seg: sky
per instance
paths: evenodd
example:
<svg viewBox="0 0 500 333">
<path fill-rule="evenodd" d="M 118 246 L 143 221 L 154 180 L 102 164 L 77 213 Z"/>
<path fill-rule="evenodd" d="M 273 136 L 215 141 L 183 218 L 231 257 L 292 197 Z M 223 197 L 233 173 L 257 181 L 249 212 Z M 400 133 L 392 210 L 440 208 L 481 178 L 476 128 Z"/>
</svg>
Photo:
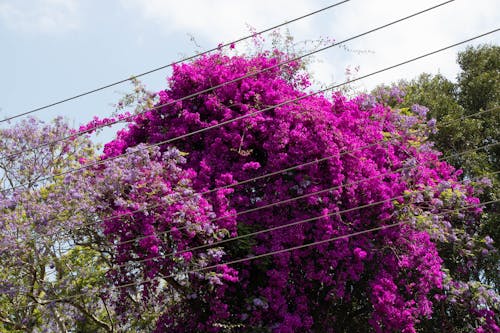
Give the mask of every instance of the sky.
<svg viewBox="0 0 500 333">
<path fill-rule="evenodd" d="M 225 0 L 199 0 L 183 1 L 161 0 L 0 0 L 0 118 L 15 115 L 172 62 L 249 34 L 250 28 L 260 31 L 340 1 L 312 0 L 261 0 L 247 1 Z M 448 45 L 500 27 L 500 0 L 456 0 L 434 10 L 318 54 L 312 61 L 310 67 L 316 81 L 325 85 L 345 82 L 347 71 L 358 77 Z M 343 4 L 286 26 L 279 31 L 283 34 L 289 32 L 299 47 L 307 48 L 318 39 L 340 41 L 443 2 L 438 0 L 352 0 Z M 132 87 L 127 83 L 33 114 L 45 121 L 62 114 L 75 126 L 90 121 L 93 116 L 106 117 L 114 111 L 113 104 Z M 455 61 L 457 52 L 466 48 L 461 46 L 396 69 L 356 82 L 355 89 L 369 90 L 379 84 L 414 78 L 422 72 L 442 74 L 454 81 L 459 69 Z M 166 79 L 170 71 L 166 69 L 140 78 L 151 91 L 158 91 L 167 88 Z M 500 31 L 467 44 L 476 46 L 483 43 L 500 44 Z M 100 140 L 108 140 L 116 129 L 106 130 Z M 241 52 L 247 50 L 248 44 L 241 43 L 235 48 Z"/>
</svg>

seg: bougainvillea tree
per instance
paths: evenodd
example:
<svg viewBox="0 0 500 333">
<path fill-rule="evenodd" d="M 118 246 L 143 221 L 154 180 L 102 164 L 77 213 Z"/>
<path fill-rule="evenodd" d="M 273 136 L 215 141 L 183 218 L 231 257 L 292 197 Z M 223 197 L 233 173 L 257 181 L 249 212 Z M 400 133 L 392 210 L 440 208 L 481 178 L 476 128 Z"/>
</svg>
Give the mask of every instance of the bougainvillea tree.
<svg viewBox="0 0 500 333">
<path fill-rule="evenodd" d="M 488 238 L 478 237 L 480 207 L 464 208 L 479 204 L 475 196 L 481 184 L 458 182 L 458 172 L 441 159 L 425 139 L 433 124 L 425 121 L 425 108 L 418 106 L 398 111 L 366 94 L 349 100 L 340 94 L 305 96 L 309 81 L 299 61 L 280 67 L 272 67 L 287 56 L 277 51 L 250 57 L 216 54 L 174 67 L 168 88 L 158 94 L 158 106 L 131 119 L 130 124 L 105 146 L 102 158 L 111 160 L 99 168 L 97 176 L 121 190 L 105 192 L 101 196 L 104 231 L 115 245 L 117 266 L 111 275 L 117 285 L 128 286 L 120 302 L 141 302 L 162 314 L 155 322 L 157 332 L 229 331 L 268 332 L 345 332 L 349 331 L 414 332 L 420 329 L 451 331 L 498 331 L 498 296 L 480 282 L 475 264 L 492 249 Z M 368 233 L 259 258 L 252 257 L 391 224 L 403 223 Z M 190 248 L 315 217 L 312 221 L 197 250 Z M 268 67 L 268 70 L 183 101 L 177 99 Z M 123 153 L 136 155 L 133 168 L 124 168 L 117 156 Z M 322 161 L 266 177 L 259 176 L 315 160 Z M 228 266 L 222 263 L 242 258 L 249 260 Z M 159 149 L 146 151 L 144 144 L 159 144 Z M 236 184 L 255 177 L 259 179 L 240 185 Z M 246 116 L 238 121 L 223 123 L 239 116 Z M 303 195 L 308 197 L 298 200 L 288 200 Z M 286 203 L 268 206 L 284 199 Z"/>
</svg>

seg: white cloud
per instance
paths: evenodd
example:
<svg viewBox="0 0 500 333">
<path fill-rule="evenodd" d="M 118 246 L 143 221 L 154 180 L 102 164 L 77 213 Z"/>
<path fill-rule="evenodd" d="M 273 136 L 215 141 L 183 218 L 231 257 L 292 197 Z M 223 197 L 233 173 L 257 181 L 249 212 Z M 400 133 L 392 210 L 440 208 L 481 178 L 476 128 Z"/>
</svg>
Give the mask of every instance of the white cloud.
<svg viewBox="0 0 500 333">
<path fill-rule="evenodd" d="M 0 23 L 9 29 L 14 31 L 21 32 L 49 34 L 57 34 L 66 32 L 78 28 L 79 24 L 78 13 L 78 4 L 77 0 L 47 0 L 11 1 L 5 0 L 0 2 Z"/>
<path fill-rule="evenodd" d="M 227 42 L 249 34 L 247 24 L 258 30 L 264 29 L 308 12 L 315 8 L 315 4 L 305 0 L 299 0 L 291 2 L 286 0 L 256 0 L 252 1 L 214 0 L 167 1 L 159 0 L 121 0 L 124 6 L 139 13 L 143 18 L 158 25 L 166 33 L 174 33 L 182 35 L 191 34 L 197 39 L 202 38 L 215 45 L 220 42 Z M 305 20 L 296 24 L 297 28 L 307 32 L 311 29 L 312 20 Z"/>
<path fill-rule="evenodd" d="M 311 66 L 318 80 L 328 83 L 333 79 L 338 83 L 344 81 L 346 67 L 360 66 L 359 76 L 363 75 L 498 27 L 500 19 L 500 3 L 496 0 L 457 0 L 431 11 L 345 44 L 348 49 L 372 51 L 359 54 L 336 48 L 317 57 L 322 61 Z M 333 3 L 320 0 L 311 1 L 259 0 L 254 1 L 210 0 L 172 1 L 156 0 L 121 0 L 122 4 L 136 13 L 150 24 L 156 24 L 164 33 L 184 35 L 188 33 L 211 43 L 202 47 L 208 48 L 220 42 L 227 42 L 248 34 L 245 22 L 260 30 Z M 321 36 L 329 36 L 339 41 L 443 2 L 445 0 L 353 0 L 314 17 L 292 24 L 292 32 L 297 40 L 317 38 Z M 455 62 L 456 52 L 464 47 L 452 49 L 442 53 L 360 81 L 359 86 L 370 89 L 379 82 L 390 82 L 402 78 L 412 78 L 422 72 L 442 73 L 453 80 L 459 68 Z M 500 32 L 473 43 L 500 42 Z"/>
<path fill-rule="evenodd" d="M 327 62 L 334 62 L 344 69 L 348 64 L 361 66 L 360 76 L 386 67 L 497 28 L 500 17 L 500 7 L 497 0 L 458 0 L 430 11 L 346 44 L 350 48 L 370 50 L 375 52 L 359 55 L 353 53 L 348 56 L 339 52 L 327 56 Z M 335 20 L 332 20 L 330 31 L 338 31 L 336 38 L 340 40 L 395 20 L 443 2 L 438 0 L 404 1 L 398 0 L 352 1 L 352 8 L 339 8 Z M 422 72 L 435 73 L 439 72 L 453 80 L 459 68 L 455 61 L 457 52 L 465 46 L 461 46 L 414 62 L 363 80 L 363 85 L 369 89 L 379 82 L 389 82 L 402 78 L 412 78 Z M 500 41 L 500 32 L 471 43 L 475 44 Z"/>
</svg>

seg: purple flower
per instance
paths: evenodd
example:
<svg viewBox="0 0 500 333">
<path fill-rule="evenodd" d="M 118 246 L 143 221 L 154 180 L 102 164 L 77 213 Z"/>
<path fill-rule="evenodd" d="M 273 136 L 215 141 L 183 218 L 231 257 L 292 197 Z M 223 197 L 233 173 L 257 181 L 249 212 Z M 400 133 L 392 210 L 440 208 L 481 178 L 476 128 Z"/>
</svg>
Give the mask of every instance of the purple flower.
<svg viewBox="0 0 500 333">
<path fill-rule="evenodd" d="M 363 260 L 367 257 L 367 253 L 361 249 L 360 248 L 356 248 L 355 247 L 354 252 L 355 255 L 358 259 Z"/>
</svg>

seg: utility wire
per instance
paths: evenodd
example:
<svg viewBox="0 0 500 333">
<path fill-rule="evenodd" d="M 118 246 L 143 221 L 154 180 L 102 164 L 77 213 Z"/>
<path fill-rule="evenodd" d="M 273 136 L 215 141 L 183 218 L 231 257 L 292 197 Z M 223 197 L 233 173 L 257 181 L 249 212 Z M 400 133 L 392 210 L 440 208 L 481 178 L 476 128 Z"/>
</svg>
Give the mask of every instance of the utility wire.
<svg viewBox="0 0 500 333">
<path fill-rule="evenodd" d="M 412 169 L 415 167 L 402 167 L 378 175 L 362 179 L 352 183 L 339 185 L 316 191 L 295 197 L 290 198 L 280 201 L 252 208 L 226 216 L 214 218 L 206 222 L 214 222 L 228 218 L 236 217 L 240 215 L 249 213 L 268 208 L 320 194 L 350 186 L 357 185 L 361 183 Z M 119 215 L 104 218 L 100 221 L 93 222 L 80 226 L 79 229 L 101 223 L 105 221 L 109 221 L 119 219 L 152 209 L 165 206 L 164 202 L 146 207 L 138 209 Z M 457 153 L 440 158 L 439 161 L 443 161 L 447 159 L 465 155 L 472 152 L 489 148 L 496 146 L 500 143 L 492 143 L 481 147 L 473 148 Z M 118 243 L 113 245 L 119 245 L 128 243 L 145 238 L 150 236 L 144 236 Z M 330 156 L 324 159 L 329 159 L 333 157 L 340 157 L 341 155 L 350 154 L 355 151 L 348 151 L 334 156 Z M 215 192 L 212 190 L 208 190 L 198 195 L 202 196 L 207 193 Z M 188 199 L 198 194 L 196 193 L 181 199 Z M 180 227 L 176 229 L 179 231 L 186 229 L 188 227 Z M 160 234 L 168 234 L 170 231 L 166 231 Z M 294 167 L 295 168 L 301 167 L 304 164 Z M 235 183 L 233 187 L 241 184 Z M 230 188 L 227 186 L 223 188 Z"/>
<path fill-rule="evenodd" d="M 406 196 L 402 194 L 391 198 L 371 203 L 358 206 L 343 210 L 322 215 L 297 221 L 249 233 L 228 238 L 212 243 L 188 248 L 174 253 L 174 252 L 167 254 L 133 261 L 135 264 L 158 259 L 170 257 L 184 253 L 198 250 L 206 248 L 212 248 L 225 243 L 274 231 L 282 229 L 287 227 L 294 226 L 317 220 L 323 218 L 337 215 L 339 216 L 343 214 L 379 205 L 384 203 L 393 201 L 394 200 L 402 199 Z M 367 180 L 370 180 L 402 171 L 400 170 L 396 170 L 385 174 L 381 174 L 367 179 L 344 185 L 332 188 L 333 189 L 341 188 L 342 187 L 355 185 Z M 144 237 L 140 237 L 132 240 L 119 243 L 113 245 L 117 246 L 121 244 L 125 244 L 135 240 L 138 240 Z M 128 266 L 130 263 L 125 263 L 112 268 L 115 269 Z M 492 172 L 480 177 L 484 177 L 487 175 L 494 175 L 500 173 L 500 171 Z M 499 201 L 497 200 L 492 200 L 479 205 L 485 205 Z M 425 189 L 413 192 L 414 193 L 424 192 Z M 412 169 L 417 167 L 402 168 L 400 169 Z M 318 192 L 324 192 L 331 189 L 327 189 Z M 300 199 L 305 197 L 297 197 L 294 199 Z M 273 205 L 280 204 L 280 202 L 272 204 Z M 317 193 L 312 193 L 308 195 L 310 196 Z M 284 200 L 288 202 L 292 200 Z M 264 209 L 268 207 L 260 207 Z M 464 210 L 466 207 L 462 207 Z"/>
<path fill-rule="evenodd" d="M 23 151 L 5 156 L 7 158 L 12 158 L 27 152 L 35 150 L 60 142 L 80 136 L 86 133 L 92 132 L 101 128 L 111 126 L 118 123 L 124 122 L 140 114 L 153 110 L 157 110 L 164 107 L 176 104 L 177 103 L 215 90 L 230 84 L 238 82 L 246 78 L 252 77 L 275 68 L 277 68 L 315 54 L 375 32 L 401 22 L 422 14 L 437 8 L 456 0 L 450 0 L 428 8 L 388 23 L 351 37 L 304 54 L 284 61 L 269 67 L 263 68 L 263 69 L 251 72 L 239 77 L 211 87 L 185 96 L 181 98 L 158 105 L 150 109 L 119 119 L 114 120 L 104 124 L 98 125 L 92 128 L 65 136 L 56 140 L 41 144 Z"/>
<path fill-rule="evenodd" d="M 379 178 L 406 171 L 418 168 L 415 166 L 410 166 L 408 167 L 403 167 L 370 177 L 353 182 L 340 185 L 312 192 L 302 195 L 290 198 L 241 211 L 227 216 L 215 218 L 208 221 L 209 223 L 228 218 L 235 217 L 252 212 L 258 211 L 298 200 L 304 199 L 316 195 L 347 187 L 356 185 Z M 170 254 L 151 257 L 135 261 L 135 263 L 139 263 L 176 255 L 205 248 L 210 248 L 235 240 L 253 236 L 272 231 L 281 229 L 290 226 L 301 224 L 319 219 L 320 217 L 314 217 L 309 219 L 299 221 L 271 228 L 237 236 L 232 238 L 227 238 L 210 244 L 206 244 L 190 248 Z M 340 214 L 374 206 L 386 202 L 395 200 L 392 198 L 364 205 L 325 215 L 323 216 L 331 216 L 336 214 Z M 497 143 L 470 149 L 441 158 L 440 157 L 439 161 L 457 157 L 475 151 L 498 145 Z M 118 216 L 114 216 L 103 219 L 108 221 L 121 218 L 139 212 L 155 208 L 164 204 L 157 204 L 152 206 L 140 209 Z M 114 247 L 138 241 L 150 237 L 150 235 L 145 235 L 131 239 L 111 244 Z M 158 233 L 156 236 L 167 235 L 172 231 L 170 230 Z M 176 228 L 179 232 L 189 228 L 186 226 Z M 103 221 L 97 221 L 85 225 L 89 226 L 99 223 Z M 128 264 L 123 264 L 114 268 L 124 267 Z M 494 175 L 500 172 L 493 172 L 486 175 Z M 345 154 L 355 152 L 352 151 L 348 152 L 342 152 Z M 307 163 L 293 167 L 297 168 Z M 232 187 L 239 184 L 232 184 Z M 475 116 L 470 114 L 468 117 Z M 85 226 L 79 226 L 80 229 Z"/>
<path fill-rule="evenodd" d="M 320 163 L 328 160 L 334 157 L 339 157 L 369 148 L 374 146 L 387 144 L 387 141 L 382 140 L 350 150 L 339 152 L 339 154 L 332 155 L 295 165 L 282 169 L 226 185 L 210 189 L 200 193 L 193 193 L 182 199 L 192 198 L 198 195 L 203 196 L 224 189 L 232 188 L 288 172 L 304 167 Z M 115 216 L 105 217 L 104 220 L 109 221 L 122 218 L 137 213 L 157 208 L 163 206 L 163 203 L 159 203 L 127 212 L 121 215 Z M 497 145 L 499 143 L 493 143 L 480 147 L 471 149 L 443 157 L 442 160 L 457 157 L 478 150 L 490 148 Z M 449 123 L 470 118 L 496 109 L 495 108 L 487 110 L 481 111 L 468 115 L 464 116 L 457 120 L 445 121 L 438 124 L 438 126 L 445 126 Z M 103 219 L 88 223 L 84 223 L 78 226 L 78 229 L 89 227 L 103 222 Z M 140 237 L 135 239 L 114 244 L 116 246 L 134 241 L 135 240 L 140 240 Z M 48 223 L 57 219 L 53 218 L 46 222 Z M 84 211 L 80 210 L 73 213 L 77 214 Z M 388 173 L 388 174 L 397 172 L 400 170 L 396 170 Z M 307 194 L 309 195 L 313 195 L 318 193 Z M 53 234 L 47 236 L 56 235 L 55 234 Z"/>
<path fill-rule="evenodd" d="M 376 227 L 352 233 L 334 237 L 327 239 L 278 250 L 225 262 L 205 267 L 201 267 L 163 277 L 156 277 L 137 282 L 133 282 L 112 287 L 108 291 L 121 289 L 149 283 L 159 279 L 166 280 L 170 278 L 174 278 L 180 274 L 186 275 L 198 272 L 214 269 L 226 265 L 232 265 L 262 258 L 278 254 L 323 244 L 342 239 L 347 239 L 356 236 L 399 226 L 411 221 L 401 221 L 396 223 Z M 76 298 L 83 296 L 87 296 L 100 293 L 93 291 L 81 293 L 62 297 L 44 300 L 38 300 L 38 303 L 43 304 L 47 304 L 54 303 Z M 442 213 L 434 214 L 436 216 L 447 214 L 454 211 L 459 211 L 463 209 L 470 209 L 476 207 L 480 207 L 489 204 L 499 202 L 499 199 L 482 203 L 470 205 L 447 211 Z M 18 307 L 14 310 L 19 310 L 30 307 L 32 305 L 25 305 L 27 306 Z M 323 215 L 318 218 L 322 218 L 325 216 Z"/>
<path fill-rule="evenodd" d="M 151 257 L 133 261 L 134 264 L 165 258 L 172 257 L 185 253 L 195 251 L 202 249 L 217 247 L 220 245 L 230 242 L 271 232 L 286 228 L 303 224 L 309 222 L 315 221 L 326 217 L 330 217 L 360 210 L 360 209 L 369 208 L 393 201 L 394 200 L 403 199 L 406 195 L 400 195 L 391 198 L 378 201 L 372 203 L 366 204 L 335 212 L 300 220 L 293 222 L 244 234 L 220 240 L 213 243 L 196 246 L 175 252 L 168 253 L 168 254 Z M 124 263 L 113 268 L 115 269 L 128 266 L 131 263 Z M 491 173 L 488 175 L 494 175 L 500 173 L 500 171 Z M 357 181 L 356 183 L 348 184 L 345 186 L 352 185 L 356 185 Z M 416 191 L 416 193 L 423 192 L 424 190 L 420 191 Z M 128 242 L 122 242 L 122 244 L 129 243 Z M 282 204 L 280 203 L 276 203 L 275 205 Z M 374 180 L 373 176 L 370 180 Z M 323 191 L 329 190 L 327 189 Z"/>
<path fill-rule="evenodd" d="M 401 225 L 408 221 L 400 221 L 392 224 L 376 227 L 362 231 L 356 232 L 341 236 L 337 236 L 332 238 L 292 247 L 280 250 L 269 252 L 262 254 L 240 259 L 235 260 L 206 267 L 202 267 L 185 273 L 183 274 L 188 274 L 201 271 L 208 270 L 219 267 L 223 265 L 231 265 L 261 258 L 295 250 L 322 244 L 341 239 L 348 238 L 355 236 L 389 228 Z M 493 200 L 483 203 L 475 204 L 448 211 L 446 213 L 450 213 L 450 211 L 457 211 L 463 209 L 468 209 L 485 205 L 498 202 L 500 201 L 500 199 Z M 322 218 L 325 216 L 330 216 L 337 215 L 337 213 L 332 213 L 325 215 L 316 218 Z M 444 213 L 440 214 L 433 214 L 436 215 L 443 215 Z M 173 273 L 171 277 L 176 277 Z M 400 196 L 400 199 L 405 196 Z M 398 198 L 398 197 L 397 196 L 394 200 Z"/>
<path fill-rule="evenodd" d="M 398 169 L 359 180 L 353 182 L 327 188 L 302 195 L 274 202 L 261 206 L 255 207 L 226 216 L 215 218 L 208 221 L 209 223 L 228 218 L 236 217 L 245 214 L 277 206 L 298 200 L 340 189 L 361 184 L 375 179 L 384 177 L 413 169 L 417 169 L 417 166 L 403 167 Z M 290 226 L 305 223 L 299 221 L 288 224 L 234 237 L 238 239 L 260 234 Z M 333 213 L 327 216 L 355 211 L 360 209 L 374 206 L 400 198 L 392 198 L 356 207 Z M 172 256 L 191 251 L 211 247 L 228 242 L 233 238 L 228 238 L 220 241 L 173 253 L 167 256 Z M 110 245 L 117 246 L 133 243 L 140 240 L 151 237 L 151 235 L 145 235 L 112 244 Z M 440 159 L 440 161 L 461 155 L 484 148 L 480 147 L 456 154 Z M 156 256 L 134 262 L 138 263 L 161 258 L 164 256 Z M 172 229 L 158 233 L 156 237 L 168 235 Z M 176 231 L 182 231 L 188 229 L 188 226 L 176 227 Z M 499 171 L 486 174 L 481 176 L 494 175 L 500 173 Z M 319 219 L 321 217 L 317 217 L 310 219 L 306 221 L 311 221 Z"/>
<path fill-rule="evenodd" d="M 189 199 L 199 195 L 202 196 L 224 189 L 233 188 L 245 184 L 291 171 L 296 169 L 326 161 L 334 157 L 340 157 L 346 155 L 378 145 L 382 145 L 387 143 L 387 141 L 378 141 L 352 150 L 339 152 L 339 154 L 327 156 L 319 159 L 303 163 L 255 177 L 231 184 L 218 187 L 198 193 L 193 193 L 181 199 Z M 104 221 L 110 221 L 123 218 L 138 213 L 161 207 L 166 205 L 163 203 L 158 203 L 149 206 L 129 211 L 121 215 L 117 215 L 103 218 L 99 220 L 79 225 L 77 229 L 81 229 L 87 227 L 102 223 Z M 444 160 L 464 155 L 471 152 L 490 148 L 499 144 L 498 142 L 485 145 L 477 148 L 473 148 L 441 158 L 440 160 Z M 315 192 L 306 194 L 300 197 L 286 199 L 287 202 L 303 198 L 343 187 L 342 186 L 321 190 Z M 232 217 L 270 207 L 268 206 L 261 206 L 257 208 L 252 208 L 251 211 L 240 212 L 235 215 L 226 216 L 213 219 L 207 222 L 212 222 L 226 218 Z M 384 174 L 377 175 L 373 179 L 402 171 L 409 168 L 404 167 Z M 129 243 L 135 240 L 138 240 L 149 237 L 144 235 L 144 237 L 131 240 L 116 244 L 117 245 Z M 284 202 L 269 204 L 273 206 Z M 177 230 L 181 230 L 185 228 L 180 228 Z M 482 111 L 478 113 L 483 113 Z M 470 117 L 475 115 L 470 115 Z"/>
<path fill-rule="evenodd" d="M 305 99 L 310 97 L 342 86 L 387 71 L 438 53 L 496 32 L 500 30 L 499 28 L 490 31 L 436 50 L 381 69 L 359 77 L 351 79 L 340 84 L 333 85 L 323 89 L 289 100 L 279 103 L 275 105 L 225 121 L 211 126 L 194 131 L 166 140 L 154 144 L 148 145 L 142 149 L 147 149 L 153 147 L 168 144 L 178 140 L 216 128 L 221 127 L 230 123 L 250 117 L 279 107 Z M 113 160 L 120 157 L 127 156 L 134 153 L 133 151 L 111 157 L 107 159 L 86 164 L 78 168 L 71 169 L 60 173 L 38 179 L 36 183 L 39 183 L 56 177 L 65 175 L 86 169 L 95 166 L 104 164 L 108 161 Z M 27 186 L 28 185 L 33 185 L 29 183 L 23 183 L 0 191 L 2 193 Z"/>
<path fill-rule="evenodd" d="M 191 60 L 243 41 L 252 38 L 256 35 L 260 35 L 281 27 L 314 15 L 348 2 L 351 0 L 345 0 L 330 5 L 309 13 L 263 30 L 246 36 L 233 41 L 188 57 L 182 59 L 141 73 L 131 77 L 134 78 L 138 78 L 169 67 Z M 31 110 L 0 120 L 0 123 L 8 121 L 30 114 L 76 99 L 80 98 L 117 85 L 124 83 L 131 79 L 127 78 L 78 94 Z"/>
<path fill-rule="evenodd" d="M 417 169 L 417 166 L 411 166 L 407 167 L 403 167 L 370 177 L 361 179 L 354 182 L 331 187 L 275 202 L 255 207 L 226 216 L 216 218 L 206 221 L 209 223 L 228 218 L 235 217 L 252 212 L 273 207 L 298 200 L 304 199 L 316 195 L 321 194 L 351 186 L 357 185 L 369 181 L 405 171 Z M 439 161 L 443 161 L 450 158 L 454 158 L 475 151 L 498 145 L 497 143 L 474 148 L 455 154 L 440 158 Z M 116 247 L 117 246 L 128 244 L 150 237 L 152 235 L 144 235 L 131 239 L 110 244 Z M 154 208 L 152 207 L 146 207 L 132 212 L 128 212 L 122 215 L 105 218 L 103 219 L 107 221 L 122 218 L 132 214 Z M 349 209 L 343 212 L 353 211 L 362 208 L 370 207 L 388 201 L 384 200 L 379 202 L 369 204 Z M 211 247 L 220 243 L 225 243 L 231 240 L 231 237 L 218 242 L 199 246 L 195 248 L 196 249 Z M 159 256 L 155 257 L 151 257 L 143 260 L 135 261 L 138 262 L 147 261 L 157 259 L 163 256 Z M 168 230 L 160 233 L 154 236 L 164 236 L 169 234 L 172 230 Z M 172 255 L 176 255 L 180 253 L 188 252 L 194 249 L 187 249 L 176 253 L 172 253 Z M 176 228 L 177 231 L 182 231 L 189 228 L 187 226 L 186 226 Z M 94 224 L 101 223 L 102 221 L 88 223 L 86 226 L 90 226 Z M 480 176 L 493 175 L 497 174 L 500 172 L 493 172 Z M 250 234 L 237 236 L 237 238 L 242 238 L 250 236 Z M 266 232 L 267 231 L 257 231 L 255 235 Z M 154 207 L 164 206 L 163 204 L 158 204 Z M 286 226 L 278 226 L 277 229 L 287 227 Z M 291 224 L 296 224 L 295 222 Z"/>
</svg>

